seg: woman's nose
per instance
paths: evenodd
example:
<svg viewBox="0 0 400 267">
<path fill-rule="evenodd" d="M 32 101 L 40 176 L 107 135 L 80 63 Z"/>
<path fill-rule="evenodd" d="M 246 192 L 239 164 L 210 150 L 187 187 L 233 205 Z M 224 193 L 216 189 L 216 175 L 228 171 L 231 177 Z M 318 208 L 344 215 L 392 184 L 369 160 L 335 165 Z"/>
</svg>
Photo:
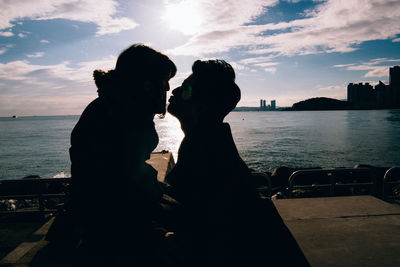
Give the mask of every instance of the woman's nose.
<svg viewBox="0 0 400 267">
<path fill-rule="evenodd" d="M 179 90 L 181 87 L 180 86 L 172 90 L 172 94 L 176 95 Z"/>
</svg>

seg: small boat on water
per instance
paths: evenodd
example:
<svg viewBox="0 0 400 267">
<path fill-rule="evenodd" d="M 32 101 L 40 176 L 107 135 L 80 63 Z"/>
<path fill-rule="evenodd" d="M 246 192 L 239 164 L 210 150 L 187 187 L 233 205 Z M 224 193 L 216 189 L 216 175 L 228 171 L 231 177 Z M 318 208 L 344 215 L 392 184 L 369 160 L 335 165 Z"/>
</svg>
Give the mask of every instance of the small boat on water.
<svg viewBox="0 0 400 267">
<path fill-rule="evenodd" d="M 12 118 L 18 118 L 18 116 L 17 115 L 13 115 Z"/>
</svg>

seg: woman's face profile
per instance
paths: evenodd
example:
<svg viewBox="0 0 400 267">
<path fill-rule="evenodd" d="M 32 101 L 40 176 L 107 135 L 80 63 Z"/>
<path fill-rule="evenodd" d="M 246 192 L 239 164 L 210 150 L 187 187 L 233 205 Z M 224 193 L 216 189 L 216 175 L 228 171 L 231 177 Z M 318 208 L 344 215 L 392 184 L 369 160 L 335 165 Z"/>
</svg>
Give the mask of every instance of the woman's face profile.
<svg viewBox="0 0 400 267">
<path fill-rule="evenodd" d="M 149 115 L 160 114 L 166 114 L 166 99 L 167 91 L 169 91 L 169 76 L 164 76 L 159 78 L 148 80 L 142 81 L 138 83 L 131 81 L 127 82 L 127 81 L 124 82 L 125 86 L 130 87 L 122 91 L 127 91 L 130 93 L 124 93 L 120 94 L 120 101 L 118 101 L 114 104 L 117 106 L 121 105 L 125 113 L 136 112 L 137 108 L 142 109 L 142 111 Z"/>
<path fill-rule="evenodd" d="M 154 81 L 148 83 L 145 89 L 146 90 L 148 90 L 147 94 L 148 100 L 147 102 L 152 106 L 154 115 L 155 114 L 162 114 L 166 112 L 166 102 L 167 90 L 168 92 L 170 88 L 169 86 L 169 82 L 170 76 L 166 76 L 161 78 Z"/>
</svg>

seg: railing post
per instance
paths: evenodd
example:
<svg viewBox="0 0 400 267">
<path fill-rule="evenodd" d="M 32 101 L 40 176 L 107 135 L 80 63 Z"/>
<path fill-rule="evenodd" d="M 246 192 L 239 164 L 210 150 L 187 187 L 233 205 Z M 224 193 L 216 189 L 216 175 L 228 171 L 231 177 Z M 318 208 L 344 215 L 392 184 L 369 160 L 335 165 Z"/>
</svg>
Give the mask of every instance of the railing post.
<svg viewBox="0 0 400 267">
<path fill-rule="evenodd" d="M 44 201 L 43 196 L 41 193 L 39 196 L 39 209 L 42 213 L 44 210 Z"/>
<path fill-rule="evenodd" d="M 292 198 L 293 196 L 292 189 L 293 191 L 292 184 L 294 179 L 297 175 L 297 173 L 299 172 L 296 171 L 292 172 L 288 179 L 288 184 L 289 198 Z"/>
<path fill-rule="evenodd" d="M 336 182 L 335 176 L 337 176 L 332 172 L 328 172 L 327 174 L 330 178 L 330 196 L 335 196 L 335 190 L 336 192 L 335 188 Z"/>
<path fill-rule="evenodd" d="M 389 188 L 390 182 L 391 184 L 390 180 L 394 174 L 392 174 L 396 172 L 394 171 L 399 171 L 400 173 L 400 167 L 393 167 L 389 169 L 388 169 L 385 174 L 383 179 L 382 192 L 382 197 L 384 200 L 388 200 L 389 199 L 388 194 Z M 400 182 L 397 183 L 400 184 Z"/>
<path fill-rule="evenodd" d="M 44 197 L 43 199 L 44 186 L 42 181 L 39 181 L 39 209 L 42 213 L 44 210 Z"/>
</svg>

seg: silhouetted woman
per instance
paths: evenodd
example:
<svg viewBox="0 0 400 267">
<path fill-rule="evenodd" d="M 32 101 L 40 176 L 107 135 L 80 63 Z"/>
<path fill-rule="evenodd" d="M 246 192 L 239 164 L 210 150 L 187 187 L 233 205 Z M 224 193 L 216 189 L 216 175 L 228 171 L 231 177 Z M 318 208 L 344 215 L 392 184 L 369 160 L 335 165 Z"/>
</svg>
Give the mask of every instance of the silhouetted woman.
<svg viewBox="0 0 400 267">
<path fill-rule="evenodd" d="M 229 124 L 223 122 L 225 116 L 234 109 L 241 96 L 239 87 L 235 84 L 235 72 L 229 64 L 221 60 L 195 61 L 192 67 L 193 73 L 177 88 L 173 90 L 168 110 L 171 114 L 178 118 L 185 136 L 179 149 L 177 164 L 167 177 L 167 181 L 171 186 L 171 195 L 183 204 L 184 210 L 182 228 L 176 231 L 176 239 L 184 244 L 182 251 L 185 256 L 183 265 L 192 266 L 307 266 L 308 264 L 297 244 L 284 224 L 273 204 L 269 199 L 263 199 L 258 195 L 249 170 L 237 151 L 232 135 Z"/>
<path fill-rule="evenodd" d="M 76 230 L 82 234 L 83 246 L 90 248 L 95 256 L 105 260 L 106 265 L 115 266 L 122 265 L 125 257 L 129 257 L 129 264 L 133 265 L 146 266 L 151 263 L 150 251 L 153 244 L 153 232 L 151 222 L 157 210 L 157 204 L 162 196 L 157 180 L 157 172 L 145 162 L 158 144 L 158 136 L 155 130 L 153 119 L 155 114 L 166 114 L 166 93 L 169 89 L 169 79 L 175 75 L 176 68 L 173 62 L 165 55 L 145 45 L 135 44 L 123 51 L 118 57 L 115 68 L 107 72 L 95 70 L 93 76 L 98 89 L 98 97 L 87 106 L 72 132 L 70 154 L 72 165 L 72 208 Z"/>
</svg>

